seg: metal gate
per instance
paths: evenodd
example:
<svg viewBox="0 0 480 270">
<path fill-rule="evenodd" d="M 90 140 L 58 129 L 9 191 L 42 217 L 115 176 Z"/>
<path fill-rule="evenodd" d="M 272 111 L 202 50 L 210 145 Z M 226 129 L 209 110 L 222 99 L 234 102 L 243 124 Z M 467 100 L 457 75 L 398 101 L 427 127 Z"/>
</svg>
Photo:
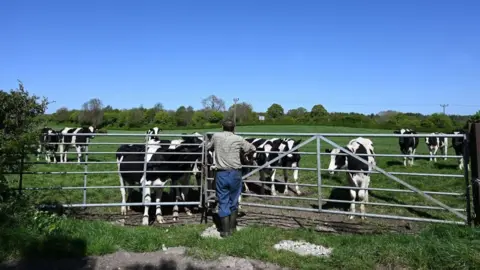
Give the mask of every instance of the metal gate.
<svg viewBox="0 0 480 270">
<path fill-rule="evenodd" d="M 295 185 L 310 190 L 299 196 L 291 196 L 242 193 L 242 197 L 249 197 L 253 200 L 241 201 L 242 206 L 271 208 L 333 214 L 429 222 L 465 224 L 469 224 L 471 219 L 468 172 L 467 165 L 463 171 L 458 170 L 461 174 L 449 174 L 435 173 L 440 163 L 423 162 L 423 168 L 430 169 L 431 173 L 408 172 L 408 170 L 418 170 L 418 165 L 411 168 L 399 167 L 406 172 L 390 172 L 376 165 L 372 165 L 370 186 L 366 190 L 373 195 L 373 202 L 364 202 L 368 209 L 365 214 L 358 212 L 354 213 L 344 210 L 333 210 L 329 207 L 334 204 L 359 204 L 363 202 L 331 198 L 333 189 L 346 191 L 362 189 L 355 187 L 349 186 L 347 180 L 342 178 L 336 180 L 340 185 L 334 185 L 331 176 L 323 174 L 328 169 L 322 168 L 323 156 L 327 155 L 327 161 L 330 160 L 330 154 L 321 151 L 324 145 L 339 149 L 359 161 L 368 164 L 364 159 L 348 150 L 341 144 L 334 142 L 330 137 L 351 138 L 361 137 L 370 138 L 374 141 L 376 157 L 386 158 L 405 157 L 406 155 L 396 154 L 379 154 L 382 150 L 378 145 L 389 145 L 399 152 L 398 138 L 411 136 L 420 138 L 429 136 L 429 134 L 335 134 L 289 133 L 238 133 L 246 138 L 287 137 L 296 138 L 301 137 L 305 140 L 288 151 L 271 152 L 280 155 L 261 166 L 248 166 L 254 169 L 243 176 L 244 182 L 251 184 L 272 184 L 272 181 L 247 180 L 250 176 L 264 169 L 287 170 L 292 170 L 291 167 L 274 167 L 270 165 L 295 152 L 301 155 L 304 166 L 295 169 L 306 172 L 307 176 L 300 179 L 300 183 L 275 183 L 284 186 L 288 190 L 288 186 Z M 210 183 L 214 178 L 206 172 L 204 182 L 204 195 L 207 204 L 215 201 L 215 193 Z M 461 137 L 467 143 L 465 135 L 461 134 L 441 134 L 445 138 Z M 301 148 L 307 148 L 313 142 L 312 151 L 297 152 Z M 446 154 L 441 158 L 458 159 L 463 156 L 448 155 Z M 415 158 L 430 158 L 430 155 L 407 155 Z M 390 193 L 395 194 L 387 198 L 378 195 L 382 193 Z M 434 181 L 452 181 L 435 185 Z M 353 172 L 348 170 L 334 170 L 338 172 Z M 410 181 L 400 179 L 397 175 L 406 178 Z M 377 211 L 369 210 L 377 207 L 381 210 Z M 464 160 L 469 160 L 465 151 Z M 451 167 L 456 166 L 451 164 L 442 164 Z M 446 191 L 437 186 L 445 186 Z M 379 164 L 388 164 L 384 160 Z M 317 203 L 316 207 L 312 207 L 312 203 Z M 414 185 L 422 185 L 422 189 Z M 422 143 L 417 148 L 422 149 Z M 420 181 L 414 177 L 421 177 Z M 309 197 L 303 195 L 315 195 Z M 441 214 L 432 214 L 434 212 Z"/>
</svg>

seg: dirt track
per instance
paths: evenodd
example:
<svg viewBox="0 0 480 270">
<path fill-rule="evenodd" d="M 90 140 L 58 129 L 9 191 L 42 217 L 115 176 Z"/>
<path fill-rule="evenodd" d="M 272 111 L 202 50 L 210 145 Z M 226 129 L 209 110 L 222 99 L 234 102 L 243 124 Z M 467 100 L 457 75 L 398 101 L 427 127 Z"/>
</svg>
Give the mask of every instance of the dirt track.
<svg viewBox="0 0 480 270">
<path fill-rule="evenodd" d="M 288 210 L 251 207 L 244 206 L 241 210 L 238 221 L 241 226 L 255 225 L 260 225 L 273 226 L 287 229 L 300 228 L 310 228 L 320 232 L 343 233 L 372 234 L 378 233 L 393 232 L 412 233 L 420 228 L 421 224 L 398 220 L 378 219 L 369 218 L 362 222 L 359 217 L 352 220 L 348 220 L 346 215 L 331 214 Z M 99 213 L 88 209 L 84 211 L 78 212 L 74 215 L 77 218 L 87 220 L 102 220 L 125 226 L 140 226 L 143 213 L 131 211 L 126 217 L 116 214 Z M 179 222 L 174 222 L 168 208 L 167 208 L 163 211 L 165 220 L 165 224 L 159 224 L 151 219 L 151 226 L 169 227 L 179 224 L 200 224 L 202 221 L 202 215 L 199 211 L 194 211 L 192 216 L 188 216 L 183 212 L 179 212 Z M 209 212 L 207 222 L 211 223 L 216 220 L 216 216 Z"/>
</svg>

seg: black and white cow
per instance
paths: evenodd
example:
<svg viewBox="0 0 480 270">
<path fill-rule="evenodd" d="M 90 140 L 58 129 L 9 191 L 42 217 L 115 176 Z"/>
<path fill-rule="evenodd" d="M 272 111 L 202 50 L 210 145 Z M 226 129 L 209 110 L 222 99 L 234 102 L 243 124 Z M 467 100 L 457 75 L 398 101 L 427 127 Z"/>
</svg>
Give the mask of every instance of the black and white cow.
<svg viewBox="0 0 480 270">
<path fill-rule="evenodd" d="M 367 172 L 372 170 L 372 165 L 376 165 L 372 140 L 360 137 L 350 141 L 344 148 L 345 148 L 354 154 L 358 155 L 369 164 L 366 164 L 349 155 L 337 148 L 332 150 L 326 149 L 326 152 L 331 154 L 331 159 L 329 169 L 330 170 L 340 169 L 345 167 L 349 170 L 356 171 L 367 171 L 365 172 L 346 172 L 348 182 L 351 187 L 355 187 L 357 189 L 351 189 L 350 192 L 352 202 L 350 205 L 350 212 L 355 214 L 355 201 L 357 197 L 360 202 L 360 210 L 362 214 L 365 214 L 365 207 L 364 203 L 368 203 L 368 191 L 370 180 L 370 173 Z M 353 219 L 354 215 L 350 215 L 349 219 Z M 362 220 L 366 217 L 362 215 Z"/>
<path fill-rule="evenodd" d="M 84 152 L 86 148 L 88 139 L 93 139 L 96 135 L 75 135 L 78 134 L 95 134 L 98 130 L 92 126 L 89 127 L 72 128 L 66 127 L 60 131 L 61 138 L 59 147 L 60 157 L 60 162 L 67 162 L 67 156 L 69 148 L 73 146 L 76 149 L 78 157 L 78 163 L 82 162 L 81 161 L 82 152 Z"/>
<path fill-rule="evenodd" d="M 56 153 L 58 149 L 58 144 L 60 139 L 60 135 L 54 130 L 51 128 L 45 127 L 41 130 L 41 134 L 39 136 L 39 143 L 37 151 L 37 161 L 39 161 L 41 153 L 45 155 L 45 159 L 47 162 L 51 162 L 52 155 L 55 163 L 57 162 L 56 157 Z"/>
<path fill-rule="evenodd" d="M 460 137 L 452 137 L 452 147 L 454 148 L 455 154 L 456 155 L 461 157 L 459 160 L 459 167 L 457 167 L 461 170 L 463 170 L 464 166 L 464 157 L 463 159 L 464 153 L 464 138 Z M 464 135 L 466 131 L 462 130 L 457 130 L 452 133 L 454 134 L 460 134 Z M 470 169 L 470 164 L 468 164 L 468 169 Z"/>
<path fill-rule="evenodd" d="M 298 169 L 301 158 L 300 154 L 298 154 L 298 149 L 290 153 L 280 159 L 280 163 L 281 167 L 289 167 L 293 168 L 293 178 L 295 182 L 295 190 L 298 195 L 302 195 L 298 185 L 298 177 L 299 171 Z M 289 138 L 283 138 L 279 148 L 280 152 L 288 152 L 299 144 L 300 144 L 302 140 L 296 140 Z M 284 182 L 287 184 L 288 183 L 288 173 L 287 169 L 284 169 Z M 287 195 L 289 190 L 287 185 L 286 186 L 285 187 L 284 194 Z"/>
<path fill-rule="evenodd" d="M 434 132 L 434 133 L 429 134 L 432 135 L 427 137 L 426 136 L 425 141 L 429 150 L 430 156 L 430 161 L 438 162 L 437 161 L 436 154 L 439 148 L 440 150 L 442 155 L 447 155 L 448 142 L 448 138 L 441 136 L 443 133 Z M 444 160 L 447 160 L 446 156 L 445 158 L 444 156 Z"/>
<path fill-rule="evenodd" d="M 420 138 L 416 137 L 411 136 L 413 137 L 399 137 L 399 144 L 401 152 L 404 155 L 415 155 L 416 149 L 419 143 L 419 139 Z M 393 132 L 395 134 L 417 134 L 416 130 L 410 129 L 401 129 Z M 414 165 L 414 157 L 413 156 L 409 157 L 408 156 L 410 166 Z M 404 156 L 404 166 L 407 166 L 407 156 Z"/>
<path fill-rule="evenodd" d="M 283 141 L 277 138 L 272 139 L 254 138 L 246 138 L 245 140 L 252 144 L 256 147 L 257 152 L 253 153 L 252 157 L 254 162 L 257 166 L 261 166 L 274 159 L 279 155 L 280 150 L 280 146 Z M 280 160 L 276 160 L 259 171 L 260 177 L 260 181 L 263 182 L 265 181 L 265 173 L 269 177 L 272 183 L 271 192 L 272 196 L 276 196 L 275 183 L 275 179 L 276 169 L 270 167 L 278 167 L 280 164 Z M 261 183 L 261 194 L 265 194 L 264 183 Z M 248 187 L 245 184 L 246 191 L 249 191 Z M 245 172 L 251 171 L 250 169 L 246 169 Z"/>
<path fill-rule="evenodd" d="M 145 152 L 145 146 L 127 146 L 123 145 L 117 150 L 117 161 L 121 185 L 122 203 L 126 203 L 125 196 L 125 185 L 136 186 L 142 185 L 145 181 L 145 187 L 143 194 L 145 203 L 151 203 L 151 189 L 155 189 L 156 198 L 156 202 L 160 202 L 163 192 L 163 188 L 171 181 L 172 185 L 188 185 L 195 166 L 195 162 L 202 153 L 202 148 L 203 138 L 199 133 L 200 137 L 187 137 L 177 140 L 172 140 L 166 148 L 159 143 L 168 143 L 168 139 L 159 141 L 151 140 L 152 144 L 147 149 L 147 154 L 119 154 L 118 152 Z M 172 189 L 177 203 L 179 199 L 185 201 L 185 196 L 188 192 L 188 188 L 182 188 L 176 187 Z M 164 219 L 162 215 L 161 206 L 157 204 L 156 209 L 156 218 L 158 223 L 164 223 Z M 142 224 L 147 226 L 149 222 L 149 206 L 146 204 Z M 173 219 L 178 220 L 178 205 L 174 205 Z M 144 165 L 145 157 L 147 162 L 147 170 L 145 175 L 139 171 L 144 171 Z M 127 208 L 123 206 L 121 207 L 122 214 L 126 214 Z M 191 214 L 188 208 L 185 208 L 187 214 Z M 138 173 L 130 173 L 130 172 L 138 171 Z M 131 163 L 132 161 L 139 163 Z M 192 152 L 199 155 L 192 154 Z"/>
<path fill-rule="evenodd" d="M 145 133 L 150 136 L 148 136 L 149 140 L 151 139 L 155 140 L 159 140 L 159 137 L 158 136 L 154 136 L 154 135 L 158 135 L 158 134 L 163 131 L 157 127 L 153 127 L 151 128 Z"/>
</svg>

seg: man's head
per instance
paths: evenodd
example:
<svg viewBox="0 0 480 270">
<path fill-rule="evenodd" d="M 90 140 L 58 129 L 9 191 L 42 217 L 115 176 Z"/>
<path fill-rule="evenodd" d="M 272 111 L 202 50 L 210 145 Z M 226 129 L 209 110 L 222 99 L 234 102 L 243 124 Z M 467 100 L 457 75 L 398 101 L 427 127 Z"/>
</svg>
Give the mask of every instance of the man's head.
<svg viewBox="0 0 480 270">
<path fill-rule="evenodd" d="M 222 125 L 223 127 L 223 131 L 225 131 L 234 132 L 235 126 L 235 125 L 232 120 L 225 120 Z"/>
</svg>

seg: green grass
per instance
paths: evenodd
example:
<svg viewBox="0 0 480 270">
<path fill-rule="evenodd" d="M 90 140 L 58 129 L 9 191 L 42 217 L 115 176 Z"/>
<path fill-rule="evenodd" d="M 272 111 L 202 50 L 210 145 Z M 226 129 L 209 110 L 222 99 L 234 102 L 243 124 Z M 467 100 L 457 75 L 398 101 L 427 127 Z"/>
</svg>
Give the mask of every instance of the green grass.
<svg viewBox="0 0 480 270">
<path fill-rule="evenodd" d="M 480 265 L 480 230 L 450 225 L 433 225 L 416 235 L 397 234 L 361 235 L 349 235 L 323 234 L 304 229 L 286 230 L 269 227 L 247 227 L 228 239 L 201 238 L 200 234 L 205 225 L 190 225 L 167 228 L 149 227 L 122 227 L 99 221 L 83 221 L 66 219 L 54 222 L 56 231 L 50 234 L 38 232 L 38 226 L 3 229 L 0 233 L 2 244 L 0 248 L 0 261 L 8 259 L 17 258 L 82 257 L 86 255 L 100 255 L 122 250 L 137 252 L 157 251 L 163 246 L 170 247 L 180 246 L 189 247 L 189 255 L 203 259 L 213 259 L 221 255 L 227 255 L 261 260 L 271 262 L 294 269 L 395 269 L 399 268 L 404 269 L 478 269 Z M 333 252 L 330 258 L 321 258 L 310 256 L 302 257 L 291 252 L 275 250 L 272 246 L 282 240 L 302 240 L 332 248 Z M 16 239 L 15 245 L 7 240 Z"/>
<path fill-rule="evenodd" d="M 379 167 L 391 172 L 415 172 L 445 174 L 464 174 L 456 168 L 458 160 L 439 158 L 436 165 L 425 160 L 416 159 L 413 167 L 405 168 L 402 163 L 404 159 L 395 157 L 377 157 L 376 160 Z M 338 127 L 308 126 L 249 126 L 237 128 L 239 132 L 306 133 L 385 133 L 392 134 L 392 131 Z M 465 189 L 465 183 L 464 178 L 408 176 L 398 176 L 399 178 L 424 191 L 457 192 L 463 193 Z M 452 220 L 459 220 L 454 215 L 443 210 L 406 209 L 401 207 L 391 207 L 371 205 L 366 205 L 367 213 L 396 215 L 408 217 L 421 217 Z M 84 179 L 83 174 L 69 175 L 24 175 L 23 187 L 73 186 L 82 187 Z M 397 193 L 381 191 L 371 191 L 370 196 L 370 202 L 400 204 L 436 206 L 419 195 L 412 193 Z M 82 203 L 83 197 L 83 190 L 48 190 L 36 192 L 42 201 L 58 201 L 64 203 Z M 304 197 L 310 197 L 313 201 L 297 200 L 294 195 L 291 199 L 279 199 L 261 200 L 261 202 L 275 205 L 285 205 L 309 208 L 318 200 L 318 193 L 316 187 L 300 187 Z M 87 189 L 87 203 L 117 203 L 121 202 L 119 189 Z M 399 154 L 398 138 L 385 138 L 369 137 L 374 142 L 376 154 Z M 88 174 L 88 186 L 117 186 L 119 182 L 117 173 L 111 174 Z M 35 165 L 30 171 L 85 171 L 85 165 L 69 164 Z M 380 174 L 372 174 L 370 188 L 387 188 L 406 189 L 394 181 Z M 104 142 L 127 143 L 144 141 L 143 137 L 122 137 L 98 136 L 91 142 Z M 455 197 L 440 195 L 431 195 L 435 198 L 452 207 L 465 209 L 465 196 Z M 333 176 L 323 173 L 322 178 L 323 184 L 329 185 L 346 186 L 346 181 L 344 172 Z M 316 184 L 318 179 L 315 171 L 299 171 L 299 184 Z M 117 171 L 117 164 L 88 164 L 88 171 Z M 300 166 L 304 168 L 316 168 L 316 155 L 303 155 Z M 89 151 L 116 151 L 119 145 L 91 145 Z M 115 154 L 101 155 L 89 154 L 89 160 L 106 161 L 115 161 Z M 417 154 L 429 154 L 423 138 L 417 150 Z M 357 136 L 340 138 L 329 138 L 341 145 L 345 145 L 349 140 Z M 316 152 L 316 144 L 313 142 L 300 149 L 300 151 Z M 330 157 L 326 155 L 322 155 L 321 160 L 322 168 L 327 169 Z M 329 197 L 332 188 L 322 188 L 323 199 Z M 258 198 L 243 196 L 243 202 L 260 202 Z M 75 149 L 70 149 L 69 161 L 76 161 Z M 119 207 L 98 210 L 119 213 Z M 322 153 L 327 148 L 333 148 L 325 142 L 321 142 Z M 283 172 L 279 170 L 276 178 L 283 182 Z M 193 130 L 183 131 L 166 131 L 170 133 L 193 132 Z M 283 185 L 276 185 L 279 194 L 283 189 Z M 109 130 L 108 133 L 120 133 L 126 131 Z M 289 183 L 293 182 L 292 173 L 289 172 Z M 449 155 L 454 155 L 453 149 L 449 149 Z M 258 175 L 254 175 L 249 179 L 258 179 Z M 197 130 L 203 132 L 208 130 Z"/>
</svg>

